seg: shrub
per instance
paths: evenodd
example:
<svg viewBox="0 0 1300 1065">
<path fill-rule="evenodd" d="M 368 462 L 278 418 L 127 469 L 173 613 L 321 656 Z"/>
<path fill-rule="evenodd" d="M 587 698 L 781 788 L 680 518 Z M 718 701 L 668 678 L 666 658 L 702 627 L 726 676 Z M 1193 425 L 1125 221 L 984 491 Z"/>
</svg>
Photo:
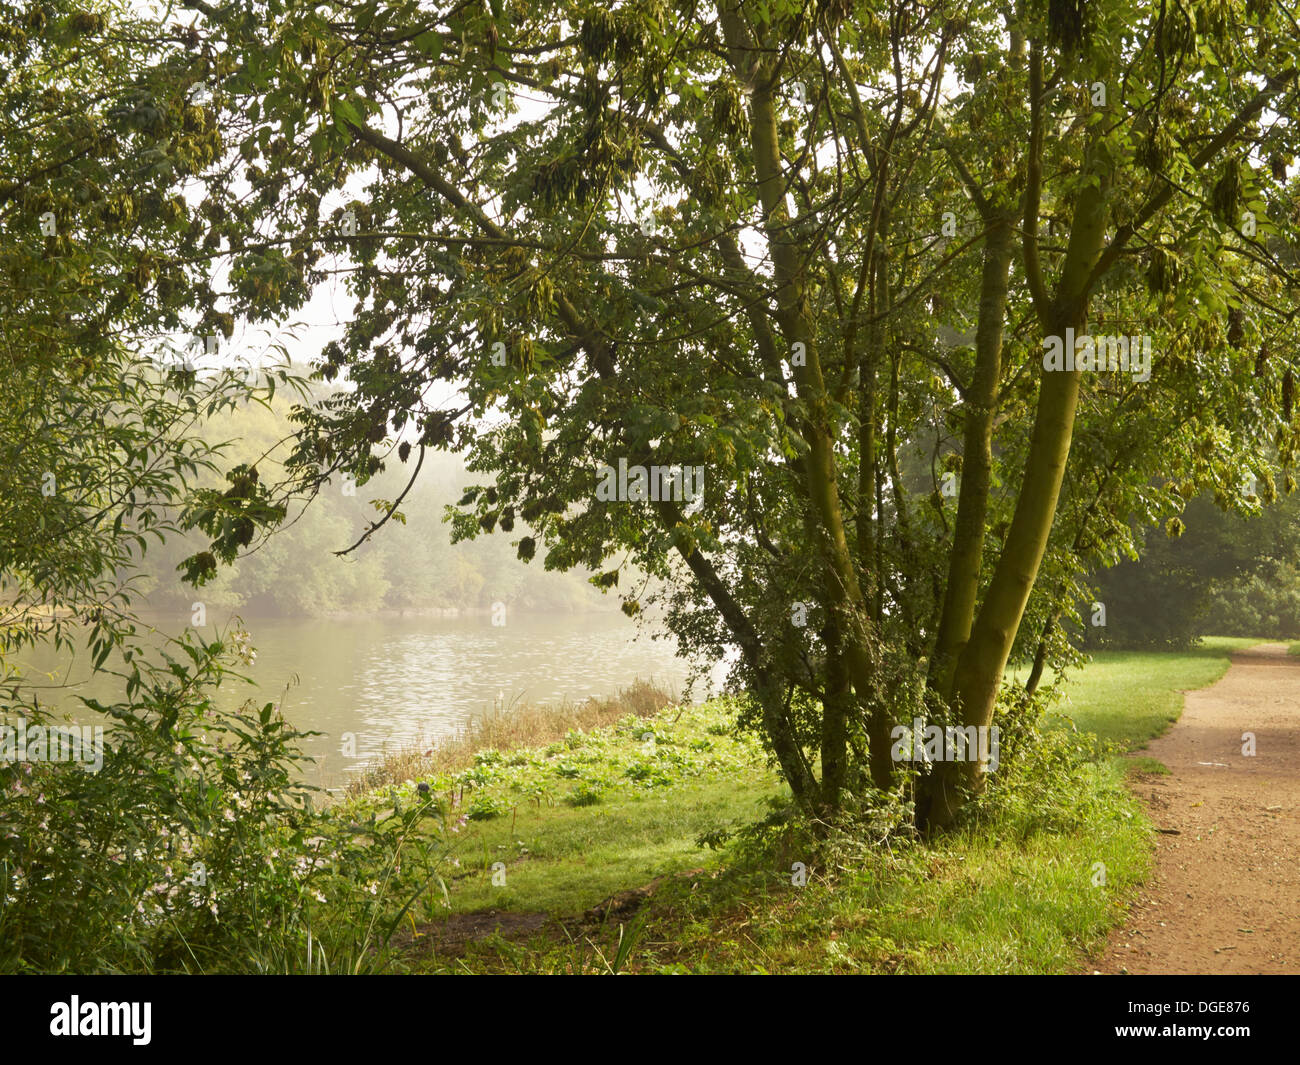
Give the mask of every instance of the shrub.
<svg viewBox="0 0 1300 1065">
<path fill-rule="evenodd" d="M 158 679 L 143 674 L 131 700 L 109 705 L 85 699 L 87 707 L 111 721 L 100 770 L 92 772 L 73 762 L 0 763 L 0 972 L 152 972 L 293 968 L 310 955 L 310 931 L 322 909 L 345 910 L 351 919 L 338 925 L 357 932 L 351 953 L 357 960 L 380 948 L 391 930 L 390 916 L 433 881 L 440 860 L 436 845 L 402 863 L 399 856 L 411 852 L 412 828 L 430 814 L 428 803 L 353 832 L 313 805 L 313 789 L 301 783 L 299 737 L 270 703 L 223 712 L 209 696 L 226 674 L 231 648 L 220 642 L 179 641 L 188 661 Z M 23 708 L 28 726 L 50 718 L 34 706 Z"/>
</svg>

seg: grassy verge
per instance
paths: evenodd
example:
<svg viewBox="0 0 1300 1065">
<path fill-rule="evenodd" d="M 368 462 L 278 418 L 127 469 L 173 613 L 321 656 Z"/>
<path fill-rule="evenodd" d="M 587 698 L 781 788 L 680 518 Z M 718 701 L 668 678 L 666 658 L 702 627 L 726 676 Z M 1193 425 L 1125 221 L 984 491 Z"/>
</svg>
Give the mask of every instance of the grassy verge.
<svg viewBox="0 0 1300 1065">
<path fill-rule="evenodd" d="M 475 764 L 477 753 L 492 750 L 503 752 L 554 742 L 573 732 L 609 726 L 630 715 L 642 718 L 651 717 L 676 702 L 671 693 L 651 683 L 639 680 L 613 698 L 593 698 L 580 703 L 567 702 L 554 706 L 544 704 L 512 708 L 497 707 L 493 712 L 476 719 L 455 737 L 432 746 L 423 742 L 407 744 L 384 752 L 380 760 L 347 786 L 347 795 L 354 799 L 374 791 L 429 775 L 464 769 Z"/>
<path fill-rule="evenodd" d="M 701 972 L 1048 973 L 1072 971 L 1118 921 L 1132 891 L 1150 872 L 1151 827 L 1122 783 L 1128 761 L 1101 757 L 1075 764 L 1069 775 L 1015 786 L 982 813 L 977 824 L 934 845 L 841 840 L 815 859 L 797 837 L 781 832 L 725 839 L 725 828 L 753 824 L 786 793 L 753 741 L 730 730 L 734 709 L 727 701 L 649 712 L 644 700 L 612 723 L 550 731 L 547 742 L 473 750 L 472 737 L 438 766 L 422 765 L 423 776 L 351 799 L 347 809 L 360 820 L 398 803 L 438 799 L 437 837 L 445 843 L 445 895 L 424 902 L 396 944 L 396 968 L 422 972 Z M 1177 719 L 1182 692 L 1211 683 L 1227 669 L 1229 652 L 1258 641 L 1218 639 L 1192 652 L 1169 654 L 1107 652 L 1071 680 L 1062 710 L 1081 731 L 1055 730 L 1051 751 L 1095 752 L 1098 740 L 1136 749 Z"/>
<path fill-rule="evenodd" d="M 1138 749 L 1163 732 L 1179 717 L 1182 707 L 1182 693 L 1213 684 L 1227 671 L 1230 653 L 1258 644 L 1259 639 L 1212 636 L 1191 650 L 1159 653 L 1124 651 L 1099 651 L 1081 674 L 1066 686 L 1057 714 L 1071 718 L 1080 730 L 1093 733 L 1101 741 L 1119 745 L 1126 750 Z"/>
</svg>

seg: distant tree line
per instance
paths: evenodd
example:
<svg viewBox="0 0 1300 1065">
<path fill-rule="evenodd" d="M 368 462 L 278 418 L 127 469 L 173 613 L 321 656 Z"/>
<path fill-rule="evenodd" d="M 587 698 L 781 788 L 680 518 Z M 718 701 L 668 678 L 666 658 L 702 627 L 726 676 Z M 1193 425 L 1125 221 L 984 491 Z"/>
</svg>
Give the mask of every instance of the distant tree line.
<svg viewBox="0 0 1300 1065">
<path fill-rule="evenodd" d="M 281 534 L 252 543 L 239 559 L 199 589 L 183 583 L 179 569 L 182 560 L 203 547 L 202 534 L 175 535 L 149 553 L 145 575 L 135 582 L 150 609 L 190 611 L 196 601 L 209 609 L 290 616 L 428 609 L 487 610 L 497 601 L 522 610 L 601 611 L 618 609 L 618 600 L 591 586 L 584 571 L 562 573 L 519 565 L 513 543 L 528 532 L 521 524 L 515 537 L 495 536 L 453 544 L 451 527 L 442 522 L 446 506 L 455 503 L 473 477 L 454 455 L 430 454 L 421 477 L 398 511 L 406 520 L 389 522 L 383 533 L 344 556 L 335 554 L 353 546 L 378 516 L 373 499 L 395 500 L 407 481 L 399 472 L 379 474 L 361 486 L 341 479 L 323 489 L 310 505 L 292 511 Z M 292 430 L 288 419 L 291 397 L 277 397 L 267 406 L 251 403 L 206 421 L 203 433 L 213 446 L 225 442 L 224 465 L 257 467 L 264 479 L 274 479 L 282 454 L 279 444 Z"/>
<path fill-rule="evenodd" d="M 1221 508 L 1210 495 L 1193 499 L 1180 517 L 1146 531 L 1140 561 L 1124 561 L 1096 576 L 1096 602 L 1105 606 L 1105 625 L 1094 624 L 1094 603 L 1079 611 L 1087 646 L 1158 647 L 1186 647 L 1203 635 L 1255 636 L 1281 640 L 1300 639 L 1300 502 L 1295 495 L 1281 496 L 1252 516 Z"/>
</svg>

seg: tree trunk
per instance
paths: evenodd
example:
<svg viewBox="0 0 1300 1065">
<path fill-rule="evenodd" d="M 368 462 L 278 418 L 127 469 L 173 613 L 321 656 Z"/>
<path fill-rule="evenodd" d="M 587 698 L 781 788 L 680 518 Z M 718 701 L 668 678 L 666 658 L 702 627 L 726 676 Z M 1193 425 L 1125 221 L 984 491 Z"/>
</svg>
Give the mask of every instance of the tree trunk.
<svg viewBox="0 0 1300 1065">
<path fill-rule="evenodd" d="M 1037 691 L 1044 672 L 1047 653 L 1047 642 L 1055 623 L 1055 614 L 1045 624 L 1036 649 L 1030 673 L 1026 681 L 1025 690 L 1026 694 L 1032 697 Z"/>
<path fill-rule="evenodd" d="M 832 618 L 824 628 L 823 637 L 827 647 L 827 673 L 823 711 L 821 743 L 821 800 L 827 817 L 833 817 L 839 809 L 846 777 L 848 748 L 847 723 L 850 700 L 850 679 L 843 655 L 843 635 L 837 623 Z"/>
<path fill-rule="evenodd" d="M 1068 457 L 1080 384 L 1080 372 L 1063 370 L 1054 372 L 1042 371 L 1038 405 L 1024 475 L 1008 535 L 970 637 L 957 659 L 949 701 L 963 726 L 990 727 L 1006 663 L 1046 549 Z M 1107 183 L 1103 180 L 1080 191 L 1061 277 L 1048 320 L 1049 333 L 1064 338 L 1068 327 L 1080 328 L 1085 323 L 1088 277 L 1100 254 L 1105 235 Z M 927 829 L 951 826 L 967 794 L 982 791 L 986 769 L 980 759 L 936 763 L 917 813 Z"/>
<path fill-rule="evenodd" d="M 992 467 L 993 424 L 998 398 L 1005 313 L 1013 235 L 1012 217 L 1005 214 L 994 220 L 985 244 L 976 344 L 976 370 L 964 404 L 965 425 L 960 490 L 945 594 L 930 666 L 930 686 L 946 695 L 950 690 L 957 657 L 968 641 L 974 619 L 981 574 Z"/>
<path fill-rule="evenodd" d="M 876 675 L 873 635 L 853 556 L 848 543 L 834 457 L 834 427 L 830 401 L 819 356 L 817 335 L 807 298 L 802 252 L 791 235 L 774 102 L 772 60 L 755 48 L 732 11 L 723 11 L 723 24 L 731 46 L 745 57 L 745 63 L 758 58 L 750 100 L 751 141 L 757 183 L 773 265 L 777 322 L 788 343 L 802 345 L 803 361 L 791 361 L 797 394 L 808 405 L 803 434 L 810 448 L 805 463 L 809 500 L 821 540 L 817 545 L 825 566 L 824 585 L 829 591 L 827 606 L 844 636 L 844 657 L 859 703 L 866 708 L 872 779 L 878 787 L 888 788 L 892 782 L 889 721 L 878 704 L 870 700 Z"/>
</svg>

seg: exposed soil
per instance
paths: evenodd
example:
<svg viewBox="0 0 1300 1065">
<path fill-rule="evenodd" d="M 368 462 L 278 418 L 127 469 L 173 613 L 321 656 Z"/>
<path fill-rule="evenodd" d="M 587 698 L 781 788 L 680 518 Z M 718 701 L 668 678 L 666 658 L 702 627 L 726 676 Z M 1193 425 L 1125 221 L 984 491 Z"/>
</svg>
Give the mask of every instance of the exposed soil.
<svg viewBox="0 0 1300 1065">
<path fill-rule="evenodd" d="M 583 914 L 582 923 L 589 925 L 597 925 L 612 921 L 625 920 L 635 915 L 669 877 L 659 875 L 643 887 L 622 891 L 610 896 Z M 707 875 L 704 867 L 672 873 L 671 879 L 694 880 L 699 877 Z"/>
<path fill-rule="evenodd" d="M 1288 657 L 1284 644 L 1265 644 L 1233 656 L 1229 672 L 1214 686 L 1187 694 L 1181 719 L 1142 753 L 1164 763 L 1171 775 L 1141 774 L 1133 785 L 1159 829 L 1156 875 L 1140 893 L 1123 926 L 1112 935 L 1103 956 L 1087 970 L 1110 974 L 1276 974 L 1300 972 L 1300 721 L 1300 658 Z M 1254 733 L 1255 755 L 1245 755 L 1243 733 Z"/>
<path fill-rule="evenodd" d="M 412 935 L 409 924 L 398 928 L 391 943 L 399 952 L 414 956 L 432 953 L 454 957 L 463 955 L 470 944 L 497 934 L 510 942 L 528 940 L 539 934 L 562 934 L 562 929 L 548 914 L 535 912 L 516 912 L 488 910 L 449 915 L 446 919 L 423 924 L 417 935 Z"/>
<path fill-rule="evenodd" d="M 395 933 L 391 944 L 400 952 L 412 957 L 432 953 L 452 957 L 464 955 L 472 944 L 496 936 L 512 942 L 526 942 L 543 935 L 558 944 L 632 918 L 666 881 L 677 879 L 693 880 L 708 874 L 704 868 L 697 868 L 655 878 L 644 886 L 615 893 L 580 915 L 561 921 L 546 913 L 485 910 L 453 914 L 441 920 L 420 924 L 418 931 L 402 924 Z"/>
</svg>

